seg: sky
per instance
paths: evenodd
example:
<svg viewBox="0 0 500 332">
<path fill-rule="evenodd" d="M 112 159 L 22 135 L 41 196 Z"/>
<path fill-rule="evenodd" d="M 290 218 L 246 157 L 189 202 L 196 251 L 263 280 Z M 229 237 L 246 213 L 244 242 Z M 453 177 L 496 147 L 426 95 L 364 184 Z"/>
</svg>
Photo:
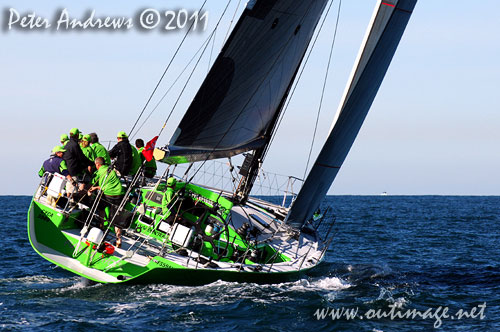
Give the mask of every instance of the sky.
<svg viewBox="0 0 500 332">
<path fill-rule="evenodd" d="M 498 91 L 500 84 L 500 22 L 498 18 L 500 2 L 495 0 L 483 1 L 478 5 L 465 0 L 445 1 L 419 0 L 381 87 L 361 131 L 328 194 L 376 195 L 385 192 L 396 195 L 500 195 L 500 156 L 497 145 L 500 141 L 500 119 Z M 8 2 L 1 0 L 0 109 L 2 115 L 0 137 L 4 143 L 0 195 L 32 195 L 39 181 L 37 172 L 62 134 L 77 126 L 84 133 L 97 132 L 102 142 L 113 140 L 119 130 L 130 130 L 185 34 L 185 29 L 162 30 L 168 24 L 166 16 L 154 29 L 139 29 L 141 13 L 187 10 L 191 14 L 201 7 L 202 1 L 165 1 L 161 2 L 129 1 L 22 1 Z M 336 0 L 318 42 L 279 129 L 263 167 L 270 172 L 303 177 L 312 138 L 338 7 Z M 372 0 L 344 1 L 341 5 L 339 21 L 327 86 L 312 154 L 313 161 L 327 135 L 376 2 Z M 185 80 L 178 82 L 136 136 L 148 140 L 158 134 L 171 110 L 172 114 L 157 145 L 167 143 L 219 50 L 229 30 L 232 14 L 241 12 L 244 1 L 233 0 L 212 44 L 176 106 L 172 109 Z M 200 23 L 198 32 L 189 36 L 177 55 L 151 104 L 155 105 L 214 28 L 227 1 L 208 0 L 205 8 L 208 14 Z M 135 25 L 129 29 L 118 31 L 64 29 L 64 19 L 57 30 L 57 21 L 65 11 L 70 18 L 86 19 L 94 9 L 96 17 L 127 17 Z M 30 29 L 28 18 L 21 26 L 22 17 L 34 13 L 39 18 L 40 29 Z M 44 22 L 52 24 L 44 29 Z"/>
</svg>

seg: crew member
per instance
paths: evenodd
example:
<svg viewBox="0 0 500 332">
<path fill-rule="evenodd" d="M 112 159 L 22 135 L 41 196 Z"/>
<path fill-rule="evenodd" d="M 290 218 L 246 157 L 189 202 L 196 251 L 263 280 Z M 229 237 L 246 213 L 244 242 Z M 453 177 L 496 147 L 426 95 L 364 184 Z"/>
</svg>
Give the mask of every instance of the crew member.
<svg viewBox="0 0 500 332">
<path fill-rule="evenodd" d="M 150 161 L 146 161 L 144 168 L 145 166 L 144 176 L 148 178 L 152 178 L 156 175 L 157 167 L 155 159 L 154 158 Z M 139 155 L 141 159 L 141 163 L 142 163 L 146 160 L 144 156 L 142 152 L 144 149 L 144 141 L 141 139 L 137 139 L 135 143 L 137 149 L 139 153 Z"/>
<path fill-rule="evenodd" d="M 109 166 L 105 165 L 103 157 L 97 157 L 95 160 L 95 166 L 97 170 L 94 179 L 94 185 L 89 190 L 89 194 L 97 190 L 102 190 L 103 196 L 100 202 L 99 208 L 99 212 L 102 218 L 104 219 L 106 215 L 105 210 L 108 206 L 109 214 L 109 221 L 115 216 L 117 206 L 120 204 L 124 196 L 125 192 L 117 175 L 114 170 L 109 170 Z M 114 221 L 116 237 L 116 247 L 121 248 L 121 228 L 124 226 L 117 222 L 121 219 L 117 217 L 115 221 Z"/>
<path fill-rule="evenodd" d="M 118 143 L 109 151 L 109 155 L 112 160 L 116 158 L 115 167 L 119 174 L 119 176 L 125 176 L 129 175 L 132 165 L 133 158 L 132 151 L 132 147 L 129 142 L 127 134 L 123 131 L 120 131 L 117 136 Z"/>
<path fill-rule="evenodd" d="M 96 158 L 94 150 L 91 148 L 90 143 L 90 139 L 91 141 L 90 135 L 84 135 L 80 141 L 80 146 L 84 154 L 90 161 L 94 162 L 94 161 Z"/>
<path fill-rule="evenodd" d="M 65 160 L 63 160 L 63 156 L 66 151 L 62 146 L 57 146 L 53 148 L 51 156 L 44 162 L 41 168 L 38 173 L 39 177 L 43 177 L 46 172 L 52 174 L 57 173 L 62 175 L 66 177 L 69 182 L 67 185 L 74 187 L 75 182 L 74 184 L 68 184 L 74 181 L 69 174 L 66 164 Z M 55 207 L 57 203 L 59 197 L 55 197 L 47 193 L 47 203 Z M 45 178 L 45 185 L 48 186 L 48 180 L 51 178 Z"/>
<path fill-rule="evenodd" d="M 41 177 L 47 172 L 51 174 L 57 173 L 62 175 L 66 177 L 69 181 L 73 181 L 68 171 L 65 160 L 63 160 L 63 156 L 66 151 L 62 146 L 57 146 L 53 148 L 51 156 L 44 162 L 41 168 L 37 174 Z"/>
<path fill-rule="evenodd" d="M 91 146 L 94 151 L 95 157 L 101 157 L 105 160 L 105 165 L 111 165 L 111 162 L 109 154 L 107 150 L 103 145 L 99 143 L 99 139 L 96 133 L 90 133 L 89 136 L 90 136 L 90 140 Z"/>
<path fill-rule="evenodd" d="M 176 212 L 174 208 L 176 201 L 176 186 L 177 182 L 174 177 L 167 178 L 167 188 L 163 195 L 162 202 L 162 210 L 163 218 L 166 219 L 166 223 L 173 224 Z"/>
<path fill-rule="evenodd" d="M 83 176 L 85 172 L 91 173 L 93 164 L 83 153 L 78 142 L 80 133 L 77 128 L 72 128 L 70 131 L 70 138 L 65 147 L 66 151 L 63 157 L 67 165 L 68 171 L 74 182 L 78 182 L 78 176 Z M 67 188 L 69 194 L 74 191 L 82 190 L 84 186 L 82 182 L 78 188 L 73 188 L 70 184 Z"/>
</svg>

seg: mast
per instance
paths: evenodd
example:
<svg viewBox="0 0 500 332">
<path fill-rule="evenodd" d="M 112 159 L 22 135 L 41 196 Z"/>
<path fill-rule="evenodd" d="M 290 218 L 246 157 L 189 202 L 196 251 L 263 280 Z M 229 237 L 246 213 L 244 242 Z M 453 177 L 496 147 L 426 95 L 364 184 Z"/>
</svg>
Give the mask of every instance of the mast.
<svg viewBox="0 0 500 332">
<path fill-rule="evenodd" d="M 296 198 L 287 217 L 287 222 L 294 227 L 300 228 L 312 215 L 319 207 L 321 202 L 326 195 L 349 151 L 358 133 L 376 95 L 388 68 L 411 15 L 417 0 L 379 0 L 376 7 L 349 80 L 329 135 L 310 172 Z"/>
</svg>

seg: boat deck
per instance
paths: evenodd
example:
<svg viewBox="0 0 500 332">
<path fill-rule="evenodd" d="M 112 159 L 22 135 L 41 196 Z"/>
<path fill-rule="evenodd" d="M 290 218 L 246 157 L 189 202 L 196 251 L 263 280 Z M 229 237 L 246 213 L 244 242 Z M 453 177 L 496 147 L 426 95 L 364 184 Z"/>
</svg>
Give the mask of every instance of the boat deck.
<svg viewBox="0 0 500 332">
<path fill-rule="evenodd" d="M 245 224 L 249 224 L 253 234 L 250 241 L 257 246 L 270 246 L 275 252 L 276 257 L 282 256 L 287 257 L 284 261 L 254 263 L 235 259 L 226 261 L 213 259 L 203 255 L 193 248 L 173 246 L 170 242 L 149 236 L 135 227 L 138 225 L 149 226 L 139 219 L 134 222 L 133 227 L 122 230 L 121 248 L 115 248 L 112 254 L 114 261 L 100 270 L 86 266 L 73 257 L 64 255 L 36 241 L 36 237 L 32 235 L 36 249 L 47 258 L 53 262 L 94 279 L 109 282 L 121 282 L 106 272 L 119 264 L 130 264 L 143 268 L 149 265 L 152 261 L 160 265 L 160 257 L 168 261 L 188 269 L 197 270 L 209 270 L 225 272 L 244 272 L 281 273 L 296 272 L 314 267 L 321 258 L 322 250 L 318 245 L 315 235 L 300 234 L 277 218 L 277 214 L 272 212 L 281 207 L 270 204 L 266 206 L 263 202 L 253 201 L 243 206 L 239 205 L 233 206 L 230 212 L 229 226 L 236 230 L 240 228 Z M 71 208 L 66 207 L 66 211 L 60 206 L 53 206 L 51 201 L 45 196 L 34 199 L 39 203 L 51 209 L 58 214 L 69 214 L 76 216 L 88 207 L 78 204 Z M 65 237 L 71 239 L 73 243 L 79 243 L 78 248 L 84 249 L 87 232 L 82 233 L 81 228 L 59 229 Z M 116 236 L 112 228 L 105 232 L 104 242 L 115 245 Z M 244 259 L 250 255 L 247 248 Z"/>
</svg>

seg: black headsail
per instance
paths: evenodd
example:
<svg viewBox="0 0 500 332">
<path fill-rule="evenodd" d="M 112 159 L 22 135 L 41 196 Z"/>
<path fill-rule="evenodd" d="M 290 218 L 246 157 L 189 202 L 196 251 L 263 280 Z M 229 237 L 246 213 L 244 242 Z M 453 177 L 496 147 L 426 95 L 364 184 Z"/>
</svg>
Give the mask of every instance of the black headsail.
<svg viewBox="0 0 500 332">
<path fill-rule="evenodd" d="M 273 128 L 284 99 L 300 65 L 321 15 L 328 0 L 258 0 L 249 2 L 237 24 L 172 137 L 161 160 L 168 163 L 178 163 L 228 157 L 248 151 L 264 148 L 271 138 L 270 128 Z"/>
<path fill-rule="evenodd" d="M 334 125 L 318 157 L 292 206 L 287 218 L 288 223 L 295 227 L 299 227 L 312 217 L 313 213 L 317 210 L 336 176 L 350 149 L 357 135 L 380 86 L 394 54 L 408 22 L 417 0 L 383 0 L 378 2 L 377 6 L 359 55 L 339 108 Z"/>
</svg>

